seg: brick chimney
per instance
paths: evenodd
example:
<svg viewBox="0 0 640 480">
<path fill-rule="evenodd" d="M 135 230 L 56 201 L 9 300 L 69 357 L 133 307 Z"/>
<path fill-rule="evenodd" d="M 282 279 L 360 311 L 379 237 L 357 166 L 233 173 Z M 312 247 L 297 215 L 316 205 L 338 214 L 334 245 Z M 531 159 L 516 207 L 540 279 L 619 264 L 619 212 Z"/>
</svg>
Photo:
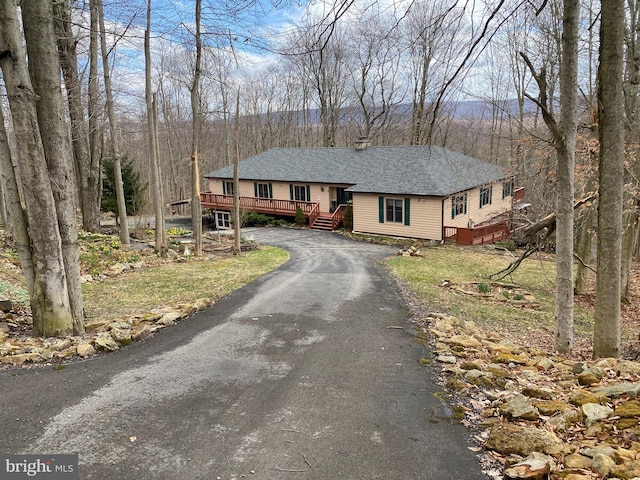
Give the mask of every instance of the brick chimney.
<svg viewBox="0 0 640 480">
<path fill-rule="evenodd" d="M 367 147 L 371 146 L 371 140 L 366 136 L 360 136 L 354 143 L 354 147 L 356 151 L 362 151 L 366 149 Z"/>
</svg>

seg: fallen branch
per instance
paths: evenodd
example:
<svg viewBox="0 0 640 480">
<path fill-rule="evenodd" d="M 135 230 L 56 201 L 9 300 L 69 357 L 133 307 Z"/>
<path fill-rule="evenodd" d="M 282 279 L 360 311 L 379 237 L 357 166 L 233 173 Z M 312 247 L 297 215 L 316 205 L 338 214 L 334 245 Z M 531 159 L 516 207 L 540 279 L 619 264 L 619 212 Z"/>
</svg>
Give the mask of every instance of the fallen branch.
<svg viewBox="0 0 640 480">
<path fill-rule="evenodd" d="M 597 274 L 597 270 L 592 267 L 585 262 L 580 256 L 575 253 L 574 252 L 574 256 L 584 268 L 586 268 Z"/>
<path fill-rule="evenodd" d="M 555 229 L 556 218 L 557 214 L 554 212 L 531 225 L 527 226 L 520 230 L 515 230 L 525 238 L 531 238 L 540 231 L 546 229 L 543 238 L 548 238 Z M 587 203 L 591 202 L 597 198 L 597 194 L 592 194 L 579 200 L 574 203 L 574 210 L 578 209 Z"/>
<path fill-rule="evenodd" d="M 535 252 L 539 250 L 538 244 L 534 247 L 532 247 L 525 251 L 521 256 L 510 263 L 507 267 L 500 271 L 489 275 L 489 279 L 501 280 L 510 275 L 517 269 L 524 260 L 530 256 Z"/>
</svg>

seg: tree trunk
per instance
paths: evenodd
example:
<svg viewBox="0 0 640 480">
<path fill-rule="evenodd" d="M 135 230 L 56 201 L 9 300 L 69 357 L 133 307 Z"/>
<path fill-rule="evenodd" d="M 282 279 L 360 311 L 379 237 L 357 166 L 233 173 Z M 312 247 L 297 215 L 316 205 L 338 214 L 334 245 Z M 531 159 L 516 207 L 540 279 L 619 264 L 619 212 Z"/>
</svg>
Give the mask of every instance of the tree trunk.
<svg viewBox="0 0 640 480">
<path fill-rule="evenodd" d="M 154 106 L 155 95 L 152 94 L 151 69 L 150 35 L 151 23 L 151 0 L 147 1 L 147 27 L 145 31 L 144 45 L 145 55 L 145 96 L 147 111 L 147 118 L 149 134 L 149 149 L 152 191 L 152 196 L 154 201 L 155 219 L 155 248 L 156 252 L 161 253 L 167 248 L 165 237 L 164 214 L 164 204 L 161 185 L 161 173 L 158 158 L 157 121 L 157 117 Z"/>
<path fill-rule="evenodd" d="M 102 0 L 91 0 L 97 2 L 98 21 L 100 26 L 100 30 L 101 40 L 100 39 L 102 58 L 104 83 L 106 98 L 107 114 L 110 126 L 111 154 L 113 158 L 114 172 L 114 178 L 118 208 L 118 217 L 120 221 L 120 239 L 123 244 L 128 245 L 130 244 L 126 206 L 122 176 L 120 155 L 119 148 L 119 141 L 117 133 L 117 124 L 114 109 L 113 93 L 111 83 L 108 54 L 106 43 L 106 33 Z"/>
<path fill-rule="evenodd" d="M 194 70 L 193 82 L 191 88 L 192 132 L 192 151 L 191 158 L 192 168 L 191 172 L 192 178 L 192 225 L 195 242 L 195 249 L 194 254 L 199 257 L 202 253 L 202 211 L 200 195 L 199 150 L 201 119 L 199 100 L 202 49 L 201 28 L 201 14 L 202 4 L 201 0 L 196 0 L 195 18 L 196 26 L 196 33 L 195 37 L 196 49 L 196 56 Z"/>
<path fill-rule="evenodd" d="M 0 183 L 6 211 L 6 229 L 13 237 L 21 268 L 25 278 L 26 286 L 31 299 L 33 296 L 35 274 L 26 214 L 21 202 L 16 171 L 14 168 L 4 121 L 5 117 L 2 106 L 0 101 Z"/>
<path fill-rule="evenodd" d="M 99 163 L 93 163 L 89 151 L 89 139 L 82 100 L 83 96 L 82 87 L 78 73 L 78 64 L 76 48 L 77 40 L 72 32 L 71 9 L 70 0 L 54 4 L 59 56 L 67 94 L 75 168 L 78 188 L 78 194 L 82 216 L 84 230 L 91 232 L 98 232 L 100 228 L 100 202 L 99 198 L 100 186 L 100 176 Z"/>
<path fill-rule="evenodd" d="M 39 125 L 45 126 L 40 132 L 54 196 L 66 275 L 67 286 L 73 321 L 73 331 L 76 336 L 84 333 L 84 314 L 80 276 L 79 250 L 77 232 L 75 195 L 76 187 L 72 155 L 61 89 L 60 74 L 60 66 L 53 21 L 53 3 L 49 0 L 31 0 L 23 3 L 21 8 L 32 83 L 35 92 L 40 98 L 36 105 Z"/>
<path fill-rule="evenodd" d="M 573 347 L 573 310 L 574 298 L 573 266 L 574 172 L 575 149 L 577 133 L 577 107 L 578 95 L 577 82 L 578 66 L 579 16 L 580 4 L 579 0 L 564 0 L 562 47 L 562 59 L 560 67 L 560 137 L 556 142 L 557 155 L 556 230 L 556 283 L 555 324 L 555 349 L 562 353 L 570 353 Z"/>
<path fill-rule="evenodd" d="M 12 116 L 16 143 L 16 159 L 20 167 L 21 182 L 23 186 L 34 268 L 34 281 L 31 299 L 33 318 L 33 335 L 38 336 L 64 336 L 73 333 L 73 318 L 70 305 L 60 234 L 55 207 L 55 202 L 41 138 L 36 109 L 37 96 L 33 90 L 27 67 L 15 4 L 14 0 L 0 0 L 0 62 Z M 56 43 L 53 37 L 50 42 Z"/>
<path fill-rule="evenodd" d="M 234 243 L 236 255 L 240 256 L 242 254 L 241 249 L 241 231 L 240 212 L 239 175 L 239 163 L 240 159 L 239 144 L 239 129 L 240 91 L 238 88 L 236 99 L 236 106 L 234 132 L 234 160 L 233 175 L 234 215 Z"/>
<path fill-rule="evenodd" d="M 594 324 L 593 357 L 618 357 L 620 353 L 620 280 L 622 221 L 624 175 L 624 137 L 623 52 L 625 28 L 625 0 L 609 0 L 601 3 L 600 51 L 598 99 L 600 127 L 599 190 L 596 301 Z"/>
<path fill-rule="evenodd" d="M 100 215 L 101 207 L 102 181 L 102 153 L 103 135 L 102 128 L 100 127 L 102 115 L 104 110 L 99 98 L 98 77 L 99 79 L 98 68 L 99 61 L 98 56 L 98 37 L 99 23 L 98 19 L 99 15 L 97 5 L 95 0 L 89 1 L 90 11 L 89 54 L 89 70 L 87 92 L 88 99 L 87 104 L 89 135 L 89 162 L 91 166 L 91 170 L 96 172 L 97 178 L 97 190 L 96 195 L 98 214 Z"/>
</svg>

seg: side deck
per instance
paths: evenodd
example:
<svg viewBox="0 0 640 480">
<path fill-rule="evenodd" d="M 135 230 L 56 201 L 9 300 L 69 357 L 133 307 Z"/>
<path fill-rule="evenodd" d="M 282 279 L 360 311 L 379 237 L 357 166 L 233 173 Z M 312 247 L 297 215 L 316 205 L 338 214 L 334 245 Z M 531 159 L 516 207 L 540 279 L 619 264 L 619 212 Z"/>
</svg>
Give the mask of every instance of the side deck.
<svg viewBox="0 0 640 480">
<path fill-rule="evenodd" d="M 338 228 L 343 219 L 344 205 L 339 205 L 333 213 L 326 213 L 320 212 L 319 203 L 294 200 L 288 200 L 239 196 L 239 206 L 241 210 L 250 211 L 274 215 L 289 216 L 294 217 L 299 208 L 309 220 L 309 224 L 312 228 L 328 230 L 334 230 Z M 202 207 L 216 210 L 233 211 L 234 203 L 234 195 L 228 195 L 214 194 L 210 192 L 200 193 Z"/>
</svg>

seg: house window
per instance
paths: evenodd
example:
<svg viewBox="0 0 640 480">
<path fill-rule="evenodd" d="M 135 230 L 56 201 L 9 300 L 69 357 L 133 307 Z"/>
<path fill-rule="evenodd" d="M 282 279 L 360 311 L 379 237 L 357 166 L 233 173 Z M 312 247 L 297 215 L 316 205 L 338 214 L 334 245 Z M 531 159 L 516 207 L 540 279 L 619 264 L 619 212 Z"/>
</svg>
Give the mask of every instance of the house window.
<svg viewBox="0 0 640 480">
<path fill-rule="evenodd" d="M 488 186 L 490 187 L 481 187 L 480 190 L 480 196 L 479 207 L 481 208 L 492 203 L 492 186 Z"/>
<path fill-rule="evenodd" d="M 219 228 L 230 228 L 231 226 L 230 217 L 230 213 L 228 212 L 216 212 L 216 227 Z"/>
<path fill-rule="evenodd" d="M 403 223 L 403 209 L 402 200 L 398 199 L 386 199 L 386 221 L 390 222 Z"/>
<path fill-rule="evenodd" d="M 451 217 L 453 220 L 456 216 L 466 214 L 467 212 L 467 194 L 465 193 L 460 195 L 456 195 L 452 197 L 452 208 Z"/>
<path fill-rule="evenodd" d="M 394 223 L 403 223 L 408 226 L 410 225 L 410 199 L 408 198 L 401 199 L 393 198 L 387 198 L 380 196 L 379 199 L 379 223 L 383 223 L 387 222 Z"/>
<path fill-rule="evenodd" d="M 233 195 L 234 193 L 234 185 L 233 181 L 224 181 L 223 184 L 223 194 L 226 195 Z"/>
<path fill-rule="evenodd" d="M 509 181 L 503 182 L 503 188 L 502 199 L 513 196 L 514 190 L 514 179 L 510 179 Z"/>
<path fill-rule="evenodd" d="M 255 197 L 260 198 L 273 198 L 272 189 L 272 183 L 264 183 L 254 182 L 254 191 Z"/>
<path fill-rule="evenodd" d="M 299 201 L 303 201 L 310 202 L 310 185 L 298 185 L 290 184 L 290 192 L 291 200 Z"/>
</svg>

